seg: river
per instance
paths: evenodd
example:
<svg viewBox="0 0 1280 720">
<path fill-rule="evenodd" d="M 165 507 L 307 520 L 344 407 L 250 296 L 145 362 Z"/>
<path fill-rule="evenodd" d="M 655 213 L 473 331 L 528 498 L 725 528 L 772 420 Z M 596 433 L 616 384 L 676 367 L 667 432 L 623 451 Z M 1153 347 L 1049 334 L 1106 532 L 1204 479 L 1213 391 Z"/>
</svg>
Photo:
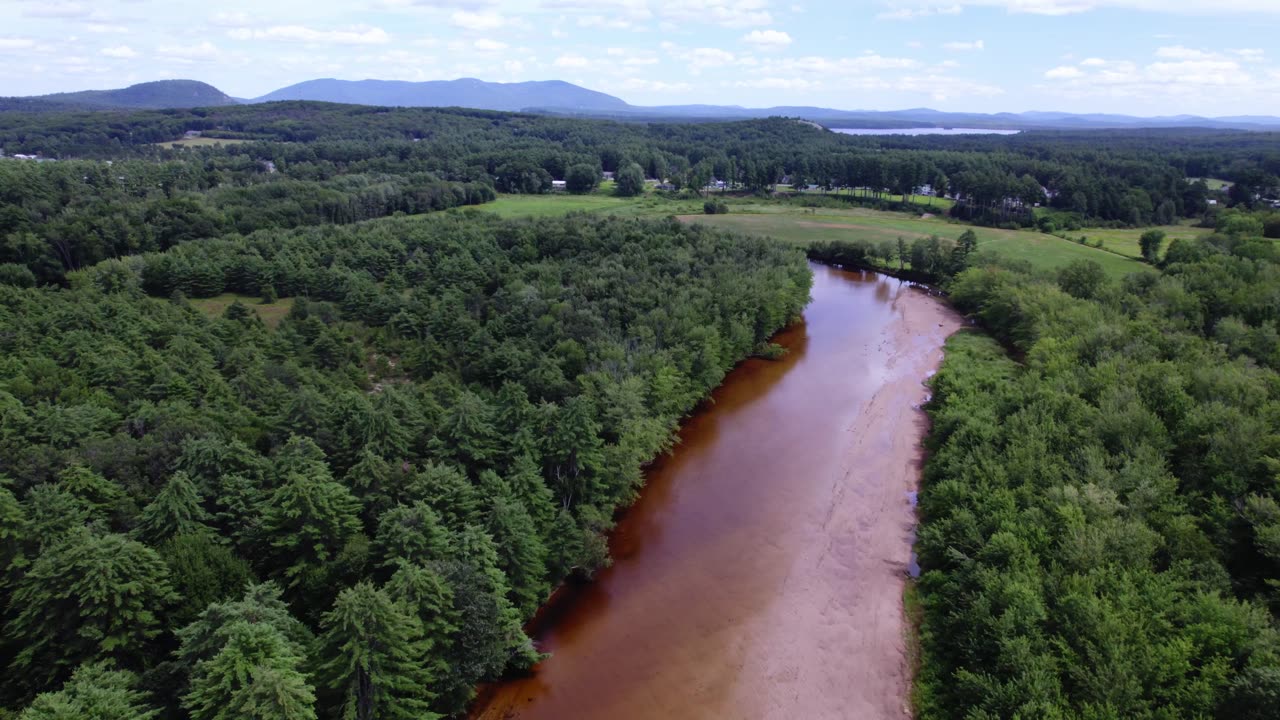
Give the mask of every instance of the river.
<svg viewBox="0 0 1280 720">
<path fill-rule="evenodd" d="M 775 339 L 791 351 L 781 361 L 748 360 L 733 371 L 706 406 L 685 422 L 677 449 L 651 466 L 642 496 L 621 518 L 610 544 L 615 563 L 589 583 L 565 587 L 540 618 L 535 637 L 540 648 L 554 654 L 531 675 L 488 687 L 472 714 L 478 719 L 772 719 L 903 718 L 909 685 L 902 597 L 914 528 L 913 504 L 926 419 L 917 406 L 927 398 L 922 382 L 940 362 L 943 339 L 960 327 L 960 319 L 943 302 L 890 277 L 814 266 L 813 300 L 800 321 Z"/>
</svg>

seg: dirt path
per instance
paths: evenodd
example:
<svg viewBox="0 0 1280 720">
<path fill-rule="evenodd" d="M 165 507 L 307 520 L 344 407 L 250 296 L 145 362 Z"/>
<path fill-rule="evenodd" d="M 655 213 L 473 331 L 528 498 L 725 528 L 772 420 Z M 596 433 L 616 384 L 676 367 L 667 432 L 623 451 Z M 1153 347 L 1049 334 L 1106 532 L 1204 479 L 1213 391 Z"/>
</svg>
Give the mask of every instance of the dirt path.
<svg viewBox="0 0 1280 720">
<path fill-rule="evenodd" d="M 925 417 L 918 407 L 927 394 L 922 382 L 940 361 L 942 342 L 961 322 L 942 302 L 891 278 L 815 267 L 814 299 L 802 323 L 777 339 L 792 352 L 780 362 L 749 361 L 729 375 L 709 407 L 686 422 L 677 451 L 650 470 L 641 500 L 624 516 L 611 542 L 615 565 L 562 599 L 538 643 L 554 655 L 531 677 L 503 683 L 474 711 L 477 718 L 648 720 L 652 718 L 806 720 L 904 718 L 909 687 L 902 595 L 915 516 L 907 493 L 916 487 Z"/>
</svg>

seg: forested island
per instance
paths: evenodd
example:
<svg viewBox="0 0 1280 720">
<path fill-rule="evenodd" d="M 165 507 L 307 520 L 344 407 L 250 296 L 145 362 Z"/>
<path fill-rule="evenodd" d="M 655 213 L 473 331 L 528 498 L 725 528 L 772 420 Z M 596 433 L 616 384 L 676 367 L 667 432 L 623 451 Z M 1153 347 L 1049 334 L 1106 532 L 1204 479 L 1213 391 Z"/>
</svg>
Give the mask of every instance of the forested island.
<svg viewBox="0 0 1280 720">
<path fill-rule="evenodd" d="M 1279 140 L 1275 134 L 1193 130 L 1030 132 L 1004 137 L 853 137 L 785 118 L 706 124 L 632 124 L 480 111 L 374 108 L 287 102 L 190 110 L 1 114 L 0 159 L 0 706 L 0 718 L 424 718 L 464 714 L 478 684 L 532 668 L 542 657 L 523 627 L 561 581 L 588 577 L 608 564 L 607 532 L 643 487 L 645 466 L 671 449 L 680 423 L 746 357 L 779 355 L 770 338 L 798 319 L 810 298 L 810 260 L 909 274 L 938 285 L 978 326 L 953 336 L 928 409 L 933 421 L 920 497 L 919 661 L 913 705 L 919 718 L 1275 717 L 1280 714 L 1280 339 Z M 926 216 L 935 234 L 797 244 L 667 217 L 707 201 L 707 210 L 841 212 L 863 224 Z M 634 211 L 513 217 L 486 212 L 514 196 L 567 204 L 603 194 L 635 196 Z M 1033 234 L 1074 254 L 1028 263 L 985 244 L 994 231 L 1007 247 Z M 1139 250 L 1124 258 L 1072 235 L 1130 232 Z"/>
</svg>

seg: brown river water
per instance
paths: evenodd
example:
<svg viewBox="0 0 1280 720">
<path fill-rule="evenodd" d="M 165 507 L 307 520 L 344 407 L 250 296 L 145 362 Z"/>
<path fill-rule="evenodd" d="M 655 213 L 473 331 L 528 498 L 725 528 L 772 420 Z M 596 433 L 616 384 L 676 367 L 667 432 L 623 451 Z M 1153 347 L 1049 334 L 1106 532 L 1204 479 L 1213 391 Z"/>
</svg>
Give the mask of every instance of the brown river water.
<svg viewBox="0 0 1280 720">
<path fill-rule="evenodd" d="M 914 520 L 913 502 L 927 421 L 918 407 L 928 397 L 923 382 L 941 361 L 941 344 L 962 322 L 943 302 L 890 277 L 814 266 L 813 300 L 800 321 L 775 339 L 791 351 L 781 361 L 748 360 L 733 371 L 707 404 L 685 422 L 676 451 L 652 465 L 640 500 L 622 515 L 610 544 L 615 563 L 589 583 L 565 586 L 538 619 L 534 639 L 551 655 L 531 675 L 486 687 L 471 716 L 476 720 L 605 719 L 849 719 L 907 717 L 910 676 L 906 654 L 902 594 L 911 554 Z"/>
</svg>

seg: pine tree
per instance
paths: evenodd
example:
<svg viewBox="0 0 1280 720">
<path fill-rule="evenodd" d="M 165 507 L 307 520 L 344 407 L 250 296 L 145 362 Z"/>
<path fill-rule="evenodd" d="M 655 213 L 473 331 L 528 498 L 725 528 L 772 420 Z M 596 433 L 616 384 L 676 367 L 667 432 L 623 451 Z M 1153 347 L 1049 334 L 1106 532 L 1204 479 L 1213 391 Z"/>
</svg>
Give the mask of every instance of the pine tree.
<svg viewBox="0 0 1280 720">
<path fill-rule="evenodd" d="M 217 633 L 224 642 L 215 655 L 196 664 L 192 672 L 190 690 L 182 701 L 190 712 L 192 720 L 234 720 L 248 716 L 271 720 L 295 718 L 308 720 L 315 717 L 313 691 L 300 669 L 304 660 L 295 647 L 277 628 L 269 624 L 238 620 L 219 628 Z"/>
<path fill-rule="evenodd" d="M 272 569 L 286 577 L 289 587 L 297 587 L 315 580 L 313 574 L 333 559 L 360 528 L 358 516 L 359 503 L 345 487 L 332 479 L 323 463 L 302 462 L 297 464 L 298 468 L 309 472 L 289 471 L 267 501 L 262 514 L 262 530 L 269 548 Z"/>
<path fill-rule="evenodd" d="M 30 706 L 18 716 L 18 720 L 151 720 L 158 712 L 147 705 L 145 694 L 135 689 L 137 678 L 133 673 L 114 669 L 108 661 L 79 666 L 60 691 L 38 695 Z"/>
<path fill-rule="evenodd" d="M 449 554 L 450 534 L 441 522 L 437 513 L 423 501 L 409 507 L 399 506 L 388 511 L 381 516 L 374 542 L 374 553 L 382 568 L 395 568 L 403 561 L 425 564 L 445 558 Z"/>
<path fill-rule="evenodd" d="M 181 471 L 172 475 L 156 497 L 143 510 L 135 532 L 140 539 L 154 545 L 179 534 L 192 534 L 208 530 L 208 515 L 201 506 L 201 497 L 195 485 L 186 473 Z"/>
<path fill-rule="evenodd" d="M 269 667 L 257 667 L 251 673 L 249 685 L 236 698 L 237 704 L 233 709 L 236 717 L 251 720 L 312 720 L 316 719 L 314 690 L 304 675 L 298 672 Z"/>
<path fill-rule="evenodd" d="M 431 678 L 424 663 L 426 654 L 422 639 L 423 630 L 417 618 L 409 614 L 383 591 L 365 581 L 340 593 L 332 608 L 324 617 L 325 632 L 321 638 L 319 675 L 324 679 L 324 687 L 334 695 L 334 704 L 340 708 L 341 716 L 353 720 L 422 720 L 439 717 L 429 711 Z"/>
<path fill-rule="evenodd" d="M 168 571 L 156 551 L 116 533 L 98 537 L 86 529 L 77 529 L 63 542 L 43 551 L 17 585 L 11 600 L 4 635 L 10 645 L 20 649 L 9 665 L 13 684 L 28 694 L 46 688 L 69 675 L 71 669 L 82 663 L 108 657 L 134 662 L 148 657 L 146 650 L 161 630 L 157 613 L 177 599 L 169 584 Z"/>
<path fill-rule="evenodd" d="M 510 587 L 509 598 L 524 617 L 530 617 L 544 599 L 549 588 L 546 581 L 546 567 L 547 551 L 535 525 L 528 512 L 514 496 L 509 485 L 494 473 L 487 471 L 480 477 L 481 487 L 492 503 L 486 519 L 486 527 L 494 541 L 498 558 L 498 565 L 505 575 Z"/>
</svg>

